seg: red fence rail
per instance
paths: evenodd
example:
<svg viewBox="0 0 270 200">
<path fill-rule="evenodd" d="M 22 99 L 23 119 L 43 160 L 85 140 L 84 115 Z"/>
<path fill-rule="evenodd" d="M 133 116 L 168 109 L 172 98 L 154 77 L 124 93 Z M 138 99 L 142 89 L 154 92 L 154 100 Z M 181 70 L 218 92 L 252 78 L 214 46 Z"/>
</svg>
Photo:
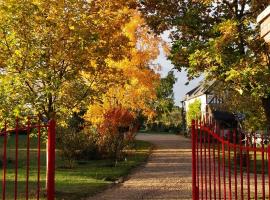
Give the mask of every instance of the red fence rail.
<svg viewBox="0 0 270 200">
<path fill-rule="evenodd" d="M 219 128 L 217 124 L 209 120 L 208 122 L 204 122 L 192 121 L 192 192 L 193 200 L 204 199 L 239 199 L 243 200 L 256 199 L 270 199 L 270 147 L 267 146 L 269 141 L 268 136 L 261 135 L 253 133 L 244 135 L 234 130 L 226 130 Z"/>
<path fill-rule="evenodd" d="M 39 199 L 44 199 L 44 195 L 49 200 L 53 200 L 55 191 L 55 137 L 55 129 L 56 125 L 55 120 L 51 120 L 47 123 L 41 123 L 40 120 L 28 118 L 26 124 L 20 123 L 19 119 L 16 119 L 15 125 L 10 128 L 9 128 L 6 122 L 0 134 L 0 146 L 2 149 L 2 183 L 1 194 L 2 200 L 9 199 Z M 42 137 L 47 137 L 47 148 L 46 153 L 42 152 Z M 43 192 L 42 184 L 45 180 L 42 180 L 42 174 L 46 174 L 46 186 L 44 182 L 45 191 Z M 42 157 L 43 153 L 45 156 Z"/>
</svg>

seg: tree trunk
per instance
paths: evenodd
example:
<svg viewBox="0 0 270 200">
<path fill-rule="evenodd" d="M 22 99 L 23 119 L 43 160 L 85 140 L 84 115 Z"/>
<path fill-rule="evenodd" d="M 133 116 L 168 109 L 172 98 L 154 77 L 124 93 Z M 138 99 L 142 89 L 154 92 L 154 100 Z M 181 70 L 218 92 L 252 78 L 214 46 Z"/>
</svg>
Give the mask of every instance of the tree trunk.
<svg viewBox="0 0 270 200">
<path fill-rule="evenodd" d="M 269 129 L 270 125 L 270 95 L 266 98 L 262 98 L 262 103 L 266 117 L 267 121 L 267 126 Z"/>
</svg>

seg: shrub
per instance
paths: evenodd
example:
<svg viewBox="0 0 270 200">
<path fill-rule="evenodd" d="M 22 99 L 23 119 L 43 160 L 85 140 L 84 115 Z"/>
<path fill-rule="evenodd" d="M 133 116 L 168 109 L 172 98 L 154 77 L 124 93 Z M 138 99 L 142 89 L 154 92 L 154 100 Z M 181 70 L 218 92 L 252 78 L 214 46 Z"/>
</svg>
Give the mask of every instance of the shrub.
<svg viewBox="0 0 270 200">
<path fill-rule="evenodd" d="M 60 154 L 62 158 L 66 161 L 66 167 L 69 168 L 73 168 L 76 160 L 87 160 L 95 158 L 99 157 L 98 156 L 97 148 L 96 143 L 96 136 L 93 130 L 87 129 L 79 131 L 77 129 L 69 128 L 59 128 L 57 132 L 57 146 L 59 150 L 60 148 Z"/>
<path fill-rule="evenodd" d="M 122 151 L 134 138 L 137 131 L 135 124 L 135 119 L 131 113 L 127 110 L 122 108 L 113 108 L 106 112 L 104 116 L 104 120 L 98 128 L 99 135 L 97 144 L 101 153 L 105 156 L 116 160 L 121 159 L 122 155 Z"/>
</svg>

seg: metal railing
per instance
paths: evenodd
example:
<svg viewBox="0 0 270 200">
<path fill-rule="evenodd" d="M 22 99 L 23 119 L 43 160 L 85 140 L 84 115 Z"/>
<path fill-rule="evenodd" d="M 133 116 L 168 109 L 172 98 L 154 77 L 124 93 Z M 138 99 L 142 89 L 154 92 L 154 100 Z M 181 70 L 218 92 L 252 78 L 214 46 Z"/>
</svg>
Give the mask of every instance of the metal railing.
<svg viewBox="0 0 270 200">
<path fill-rule="evenodd" d="M 210 121 L 206 122 L 192 121 L 192 190 L 193 200 L 204 199 L 239 199 L 243 200 L 256 199 L 269 199 L 270 195 L 270 149 L 268 145 L 268 140 L 265 135 L 251 134 L 248 135 L 240 133 L 236 130 L 226 130 L 219 128 L 217 124 Z"/>
<path fill-rule="evenodd" d="M 50 120 L 48 123 L 44 124 L 37 120 L 33 123 L 33 119 L 29 118 L 25 125 L 20 124 L 18 118 L 16 118 L 15 128 L 8 128 L 7 122 L 0 133 L 2 149 L 2 186 L 1 190 L 2 194 L 2 200 L 9 199 L 16 199 L 20 198 L 27 199 L 33 199 L 33 194 L 35 199 L 40 199 L 42 194 L 41 193 L 41 167 L 45 168 L 46 178 L 45 194 L 48 200 L 54 200 L 55 190 L 55 142 L 56 124 L 55 120 Z M 47 137 L 46 160 L 46 166 L 42 166 L 41 161 L 42 132 L 45 132 Z M 31 143 L 32 137 L 29 135 L 34 132 L 36 135 L 36 147 L 31 147 Z M 35 191 L 33 191 L 33 181 L 31 177 L 36 176 L 36 181 Z M 35 165 L 34 169 L 29 163 L 35 161 Z M 19 147 L 22 143 L 26 143 L 23 148 Z M 23 195 L 21 186 L 25 187 Z M 25 134 L 21 142 L 22 138 L 20 135 Z M 9 157 L 13 157 L 11 162 Z M 8 144 L 12 142 L 12 146 Z M 18 194 L 18 190 L 20 190 L 20 194 Z M 20 180 L 20 185 L 17 184 Z"/>
</svg>

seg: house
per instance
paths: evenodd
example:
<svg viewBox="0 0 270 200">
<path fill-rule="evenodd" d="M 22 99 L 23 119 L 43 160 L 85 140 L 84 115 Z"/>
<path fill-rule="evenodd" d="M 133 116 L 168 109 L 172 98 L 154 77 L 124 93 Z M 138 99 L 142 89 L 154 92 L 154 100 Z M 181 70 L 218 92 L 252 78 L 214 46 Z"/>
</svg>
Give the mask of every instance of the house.
<svg viewBox="0 0 270 200">
<path fill-rule="evenodd" d="M 200 82 L 198 86 L 197 86 L 187 93 L 186 94 L 184 98 L 181 102 L 182 102 L 182 107 L 183 107 L 185 112 L 187 113 L 189 108 L 189 105 L 193 103 L 197 100 L 200 100 L 201 104 L 201 112 L 202 116 L 205 116 L 210 114 L 209 106 L 215 107 L 217 105 L 223 103 L 221 102 L 223 101 L 213 94 L 213 89 L 215 85 L 215 81 L 210 82 L 206 82 L 202 81 L 203 82 Z"/>
<path fill-rule="evenodd" d="M 205 116 L 209 116 L 210 117 L 218 123 L 221 127 L 226 128 L 236 128 L 237 126 L 237 121 L 234 114 L 226 111 L 222 109 L 223 99 L 214 94 L 214 90 L 217 83 L 216 81 L 212 81 L 208 82 L 203 81 L 199 83 L 199 85 L 194 88 L 187 93 L 182 101 L 183 115 L 182 117 L 184 126 L 186 126 L 187 113 L 189 112 L 189 108 L 191 104 L 195 102 L 197 100 L 199 100 L 201 104 L 201 117 Z"/>
</svg>

